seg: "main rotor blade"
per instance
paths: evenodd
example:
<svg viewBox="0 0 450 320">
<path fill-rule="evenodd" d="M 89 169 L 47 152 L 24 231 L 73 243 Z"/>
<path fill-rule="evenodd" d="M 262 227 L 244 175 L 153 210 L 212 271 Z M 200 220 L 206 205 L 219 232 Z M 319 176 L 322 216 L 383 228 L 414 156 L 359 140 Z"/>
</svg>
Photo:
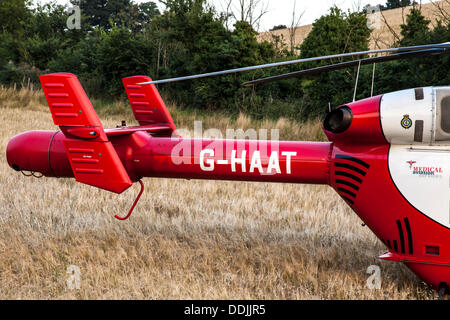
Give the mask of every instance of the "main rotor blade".
<svg viewBox="0 0 450 320">
<path fill-rule="evenodd" d="M 358 66 L 359 64 L 364 65 L 383 62 L 395 60 L 405 59 L 409 59 L 429 55 L 440 55 L 446 53 L 450 53 L 450 49 L 444 48 L 433 48 L 435 49 L 430 49 L 415 51 L 399 53 L 384 56 L 368 58 L 364 59 L 351 61 L 329 65 L 308 69 L 284 74 L 273 76 L 263 78 L 254 80 L 243 83 L 242 86 L 246 87 L 264 83 L 287 79 L 308 75 L 318 74 L 324 72 L 341 69 L 349 67 Z"/>
<path fill-rule="evenodd" d="M 207 73 L 173 78 L 139 83 L 139 85 L 150 84 L 159 84 L 180 81 L 215 76 L 228 74 L 254 70 L 267 68 L 271 67 L 288 65 L 292 64 L 316 61 L 328 59 L 348 57 L 371 54 L 392 52 L 396 53 L 423 49 L 440 48 L 450 48 L 450 42 L 445 43 L 414 46 L 407 47 L 392 48 L 362 51 L 331 55 L 316 57 L 293 60 L 246 67 L 214 72 Z"/>
</svg>

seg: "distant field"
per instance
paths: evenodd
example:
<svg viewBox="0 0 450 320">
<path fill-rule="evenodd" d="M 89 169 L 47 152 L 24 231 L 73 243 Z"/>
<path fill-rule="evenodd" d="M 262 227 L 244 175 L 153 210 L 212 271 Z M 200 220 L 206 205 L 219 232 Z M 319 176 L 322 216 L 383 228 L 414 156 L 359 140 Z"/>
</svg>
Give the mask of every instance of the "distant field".
<svg viewBox="0 0 450 320">
<path fill-rule="evenodd" d="M 374 28 L 370 37 L 369 48 L 372 50 L 392 47 L 397 39 L 395 38 L 401 35 L 401 25 L 405 23 L 406 18 L 413 6 L 408 7 L 393 9 L 370 14 L 366 17 L 372 22 Z M 262 32 L 257 36 L 258 41 L 265 41 L 274 42 L 273 36 L 278 37 L 283 41 L 289 51 L 291 47 L 290 37 L 292 33 L 293 39 L 292 44 L 297 47 L 301 45 L 312 29 L 312 24 L 295 27 L 294 33 L 290 28 L 280 29 L 273 31 Z M 436 20 L 441 20 L 445 25 L 448 20 L 448 12 L 450 12 L 450 0 L 442 0 L 440 1 L 433 1 L 429 3 L 422 3 L 419 7 L 423 16 L 430 21 L 429 27 L 432 29 L 437 25 Z"/>
<path fill-rule="evenodd" d="M 146 191 L 129 221 L 117 221 L 114 214 L 122 215 L 128 210 L 138 190 L 137 185 L 120 196 L 77 183 L 73 179 L 27 178 L 9 168 L 4 154 L 9 139 L 20 132 L 36 129 L 55 129 L 41 91 L 0 89 L 0 186 L 0 299 L 433 299 L 436 295 L 403 265 L 376 259 L 386 250 L 381 243 L 331 188 L 324 186 L 281 184 L 158 179 L 145 179 Z M 281 139 L 319 140 L 324 138 L 318 121 L 301 124 L 286 121 L 253 121 L 242 115 L 235 121 L 219 115 L 203 117 L 182 112 L 171 107 L 178 127 L 192 128 L 193 120 L 204 120 L 203 128 L 280 128 Z M 374 264 L 381 267 L 382 284 L 380 290 L 366 289 L 367 268 Z M 105 127 L 115 127 L 124 117 L 131 124 L 131 109 L 126 117 L 101 107 L 100 112 Z M 66 283 L 68 278 L 67 269 L 71 264 L 81 268 L 80 289 L 68 290 Z M 124 102 L 117 102 L 114 110 L 128 110 Z"/>
</svg>

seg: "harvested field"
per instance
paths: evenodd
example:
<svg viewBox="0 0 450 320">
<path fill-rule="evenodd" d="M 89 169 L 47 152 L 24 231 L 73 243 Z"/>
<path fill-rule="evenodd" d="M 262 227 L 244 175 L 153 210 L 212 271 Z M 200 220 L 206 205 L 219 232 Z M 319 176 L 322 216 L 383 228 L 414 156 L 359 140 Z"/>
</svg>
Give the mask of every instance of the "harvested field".
<svg viewBox="0 0 450 320">
<path fill-rule="evenodd" d="M 129 221 L 119 221 L 114 218 L 115 213 L 121 215 L 128 210 L 138 190 L 136 185 L 120 196 L 77 183 L 73 179 L 27 178 L 9 168 L 6 162 L 5 149 L 10 138 L 21 132 L 37 129 L 55 129 L 41 91 L 23 90 L 0 89 L 0 156 L 0 299 L 7 299 L 433 299 L 436 295 L 403 265 L 376 259 L 385 249 L 382 244 L 330 187 L 308 185 L 151 179 L 145 179 L 146 191 Z M 271 121 L 253 121 L 242 115 L 236 120 L 219 116 L 201 117 L 172 109 L 178 127 L 191 128 L 193 120 L 203 120 L 203 128 L 280 128 L 281 139 L 323 140 L 319 121 L 302 124 L 293 123 L 287 120 Z M 382 279 L 381 290 L 371 290 L 366 287 L 369 265 L 380 265 Z M 105 127 L 113 127 L 124 118 L 132 122 L 130 109 L 127 116 L 112 113 L 107 108 L 99 110 Z M 79 289 L 68 289 L 67 281 L 71 275 L 66 272 L 72 264 L 80 269 Z M 118 102 L 116 108 L 127 110 L 123 102 Z"/>
</svg>

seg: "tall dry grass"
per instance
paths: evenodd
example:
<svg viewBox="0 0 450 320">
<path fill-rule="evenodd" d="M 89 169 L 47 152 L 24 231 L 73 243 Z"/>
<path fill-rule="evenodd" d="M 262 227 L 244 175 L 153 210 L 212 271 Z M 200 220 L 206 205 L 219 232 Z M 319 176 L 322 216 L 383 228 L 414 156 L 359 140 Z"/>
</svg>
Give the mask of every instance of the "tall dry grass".
<svg viewBox="0 0 450 320">
<path fill-rule="evenodd" d="M 0 92 L 0 186 L 0 299 L 377 299 L 426 299 L 434 297 L 434 293 L 402 265 L 378 260 L 377 256 L 385 251 L 384 247 L 330 187 L 306 185 L 159 179 L 145 179 L 146 191 L 130 219 L 124 222 L 114 219 L 114 214 L 122 215 L 127 211 L 138 189 L 137 185 L 120 196 L 77 183 L 73 179 L 27 178 L 9 168 L 4 157 L 8 139 L 21 132 L 36 129 L 55 129 L 41 91 L 14 90 L 2 88 Z M 218 115 L 204 118 L 204 128 L 211 126 L 218 128 L 259 126 L 269 128 L 280 127 L 282 139 L 297 138 L 320 139 L 320 123 L 296 124 L 286 120 L 255 122 L 243 115 L 234 121 Z M 366 286 L 368 265 L 381 266 L 382 285 L 380 290 L 369 290 Z M 70 275 L 66 273 L 70 265 L 79 266 L 81 273 L 80 289 L 69 290 L 66 283 Z M 108 116 L 102 119 L 106 127 L 113 127 L 124 118 L 131 120 L 131 110 L 128 116 Z M 178 126 L 188 127 L 194 119 L 173 109 Z"/>
</svg>

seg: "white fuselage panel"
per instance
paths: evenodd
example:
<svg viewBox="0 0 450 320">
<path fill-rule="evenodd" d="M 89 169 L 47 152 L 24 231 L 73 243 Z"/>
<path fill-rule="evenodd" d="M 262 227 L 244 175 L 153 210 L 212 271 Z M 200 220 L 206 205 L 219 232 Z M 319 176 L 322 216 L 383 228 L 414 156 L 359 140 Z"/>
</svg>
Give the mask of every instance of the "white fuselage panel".
<svg viewBox="0 0 450 320">
<path fill-rule="evenodd" d="M 416 99 L 416 94 L 414 89 L 409 89 L 383 95 L 380 106 L 380 116 L 383 133 L 388 142 L 392 144 L 431 144 L 433 138 L 434 120 L 435 113 L 434 108 L 434 91 L 432 87 L 423 88 L 423 99 Z M 422 124 L 421 132 L 422 136 L 421 141 L 415 141 L 416 126 L 419 120 Z"/>
<path fill-rule="evenodd" d="M 391 145 L 388 160 L 389 170 L 394 183 L 398 189 L 411 205 L 433 220 L 450 229 L 450 148 L 434 147 L 419 147 L 400 145 Z"/>
<path fill-rule="evenodd" d="M 442 98 L 450 94 L 450 87 L 426 87 L 400 91 L 383 95 L 380 104 L 380 120 L 383 133 L 387 141 L 391 144 L 388 159 L 389 170 L 394 183 L 400 192 L 412 206 L 433 220 L 450 229 L 450 134 L 443 131 L 440 126 L 442 121 L 435 121 L 444 114 L 441 110 Z"/>
</svg>

